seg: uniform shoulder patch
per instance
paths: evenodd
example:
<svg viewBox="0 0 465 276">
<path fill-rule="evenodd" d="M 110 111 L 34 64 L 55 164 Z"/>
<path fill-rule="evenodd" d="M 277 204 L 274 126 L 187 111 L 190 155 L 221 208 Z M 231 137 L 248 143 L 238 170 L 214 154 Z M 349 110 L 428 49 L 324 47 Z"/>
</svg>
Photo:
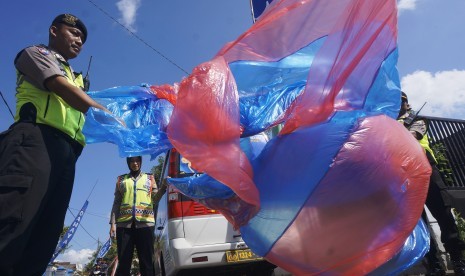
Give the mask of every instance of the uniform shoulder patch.
<svg viewBox="0 0 465 276">
<path fill-rule="evenodd" d="M 50 51 L 46 48 L 42 46 L 38 45 L 40 46 L 35 46 L 38 51 L 39 52 L 43 55 L 49 55 L 50 53 Z"/>
</svg>

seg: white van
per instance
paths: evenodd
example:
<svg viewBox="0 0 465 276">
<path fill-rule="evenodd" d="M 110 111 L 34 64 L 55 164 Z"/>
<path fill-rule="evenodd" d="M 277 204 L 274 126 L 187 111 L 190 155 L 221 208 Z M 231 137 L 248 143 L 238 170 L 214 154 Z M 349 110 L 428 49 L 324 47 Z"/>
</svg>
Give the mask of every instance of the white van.
<svg viewBox="0 0 465 276">
<path fill-rule="evenodd" d="M 275 266 L 255 254 L 250 250 L 242 239 L 239 231 L 235 231 L 230 223 L 218 211 L 212 210 L 180 193 L 173 186 L 168 186 L 167 191 L 160 200 L 157 213 L 155 229 L 156 240 L 155 245 L 156 275 L 272 275 Z M 162 170 L 163 180 L 168 176 L 173 178 L 193 175 L 188 167 L 187 160 L 183 159 L 176 150 L 173 149 L 169 151 Z"/>
</svg>

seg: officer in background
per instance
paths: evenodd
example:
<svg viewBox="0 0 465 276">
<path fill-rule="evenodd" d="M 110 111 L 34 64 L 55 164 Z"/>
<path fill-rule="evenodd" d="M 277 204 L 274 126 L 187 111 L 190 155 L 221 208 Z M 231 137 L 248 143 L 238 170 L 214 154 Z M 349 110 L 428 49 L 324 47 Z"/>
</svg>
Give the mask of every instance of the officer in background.
<svg viewBox="0 0 465 276">
<path fill-rule="evenodd" d="M 141 172 L 142 156 L 127 157 L 129 172 L 118 177 L 116 185 L 110 223 L 110 236 L 117 239 L 118 265 L 116 275 L 123 276 L 130 275 L 130 270 L 133 257 L 134 247 L 136 248 L 139 261 L 140 272 L 142 276 L 151 276 L 155 275 L 154 266 L 154 238 L 155 212 L 157 205 L 153 199 L 158 190 L 153 175 Z"/>
<path fill-rule="evenodd" d="M 412 134 L 419 142 L 424 149 L 432 168 L 432 173 L 430 177 L 430 182 L 426 201 L 426 205 L 433 216 L 437 221 L 441 231 L 441 240 L 446 250 L 449 254 L 455 271 L 455 275 L 465 276 L 465 262 L 462 256 L 462 251 L 465 250 L 465 243 L 460 239 L 457 226 L 454 218 L 451 212 L 451 202 L 446 190 L 446 186 L 442 179 L 439 171 L 436 166 L 437 162 L 433 152 L 429 145 L 427 133 L 427 121 L 423 118 L 417 117 L 415 113 L 410 107 L 408 103 L 408 99 L 406 94 L 402 91 L 402 103 L 398 119 Z M 429 275 L 446 275 L 438 258 L 436 246 L 431 242 L 430 250 L 426 255 L 430 268 Z M 423 218 L 426 219 L 426 213 L 423 211 Z"/>
</svg>

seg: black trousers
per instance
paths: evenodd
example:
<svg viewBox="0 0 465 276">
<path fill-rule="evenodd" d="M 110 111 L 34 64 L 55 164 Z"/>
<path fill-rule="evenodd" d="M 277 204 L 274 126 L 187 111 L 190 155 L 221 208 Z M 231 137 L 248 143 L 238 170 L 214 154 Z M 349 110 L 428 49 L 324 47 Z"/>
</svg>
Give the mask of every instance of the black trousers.
<svg viewBox="0 0 465 276">
<path fill-rule="evenodd" d="M 431 174 L 428 193 L 426 201 L 426 205 L 433 216 L 437 221 L 441 231 L 441 242 L 443 243 L 446 250 L 449 254 L 452 260 L 462 260 L 461 252 L 465 247 L 465 243 L 460 240 L 457 225 L 451 211 L 450 203 L 446 201 L 444 193 L 441 189 L 446 187 L 441 177 L 438 169 L 433 164 L 432 169 L 432 176 Z M 432 249 L 427 255 L 427 259 L 434 260 L 437 250 L 431 244 Z"/>
<path fill-rule="evenodd" d="M 0 134 L 0 275 L 17 275 L 26 276 L 43 274 L 57 245 L 64 221 L 72 191 L 75 173 L 75 164 L 82 151 L 82 146 L 68 137 L 60 131 L 45 125 L 19 122 L 15 124 L 8 130 Z"/>
<path fill-rule="evenodd" d="M 130 276 L 130 270 L 133 257 L 134 248 L 136 248 L 139 261 L 140 272 L 142 276 L 155 276 L 154 265 L 154 227 L 146 227 L 136 228 L 134 222 L 131 228 L 117 227 L 116 235 L 117 241 L 118 263 L 116 274 L 118 276 Z"/>
</svg>

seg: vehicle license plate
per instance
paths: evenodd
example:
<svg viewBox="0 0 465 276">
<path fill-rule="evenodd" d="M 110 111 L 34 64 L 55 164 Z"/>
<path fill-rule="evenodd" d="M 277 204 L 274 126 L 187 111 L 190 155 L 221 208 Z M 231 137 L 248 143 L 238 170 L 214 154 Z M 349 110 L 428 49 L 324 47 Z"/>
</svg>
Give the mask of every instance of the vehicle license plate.
<svg viewBox="0 0 465 276">
<path fill-rule="evenodd" d="M 226 251 L 226 259 L 228 263 L 243 262 L 241 261 L 259 260 L 264 258 L 254 254 L 250 249 L 242 249 L 240 250 L 232 250 Z"/>
</svg>

